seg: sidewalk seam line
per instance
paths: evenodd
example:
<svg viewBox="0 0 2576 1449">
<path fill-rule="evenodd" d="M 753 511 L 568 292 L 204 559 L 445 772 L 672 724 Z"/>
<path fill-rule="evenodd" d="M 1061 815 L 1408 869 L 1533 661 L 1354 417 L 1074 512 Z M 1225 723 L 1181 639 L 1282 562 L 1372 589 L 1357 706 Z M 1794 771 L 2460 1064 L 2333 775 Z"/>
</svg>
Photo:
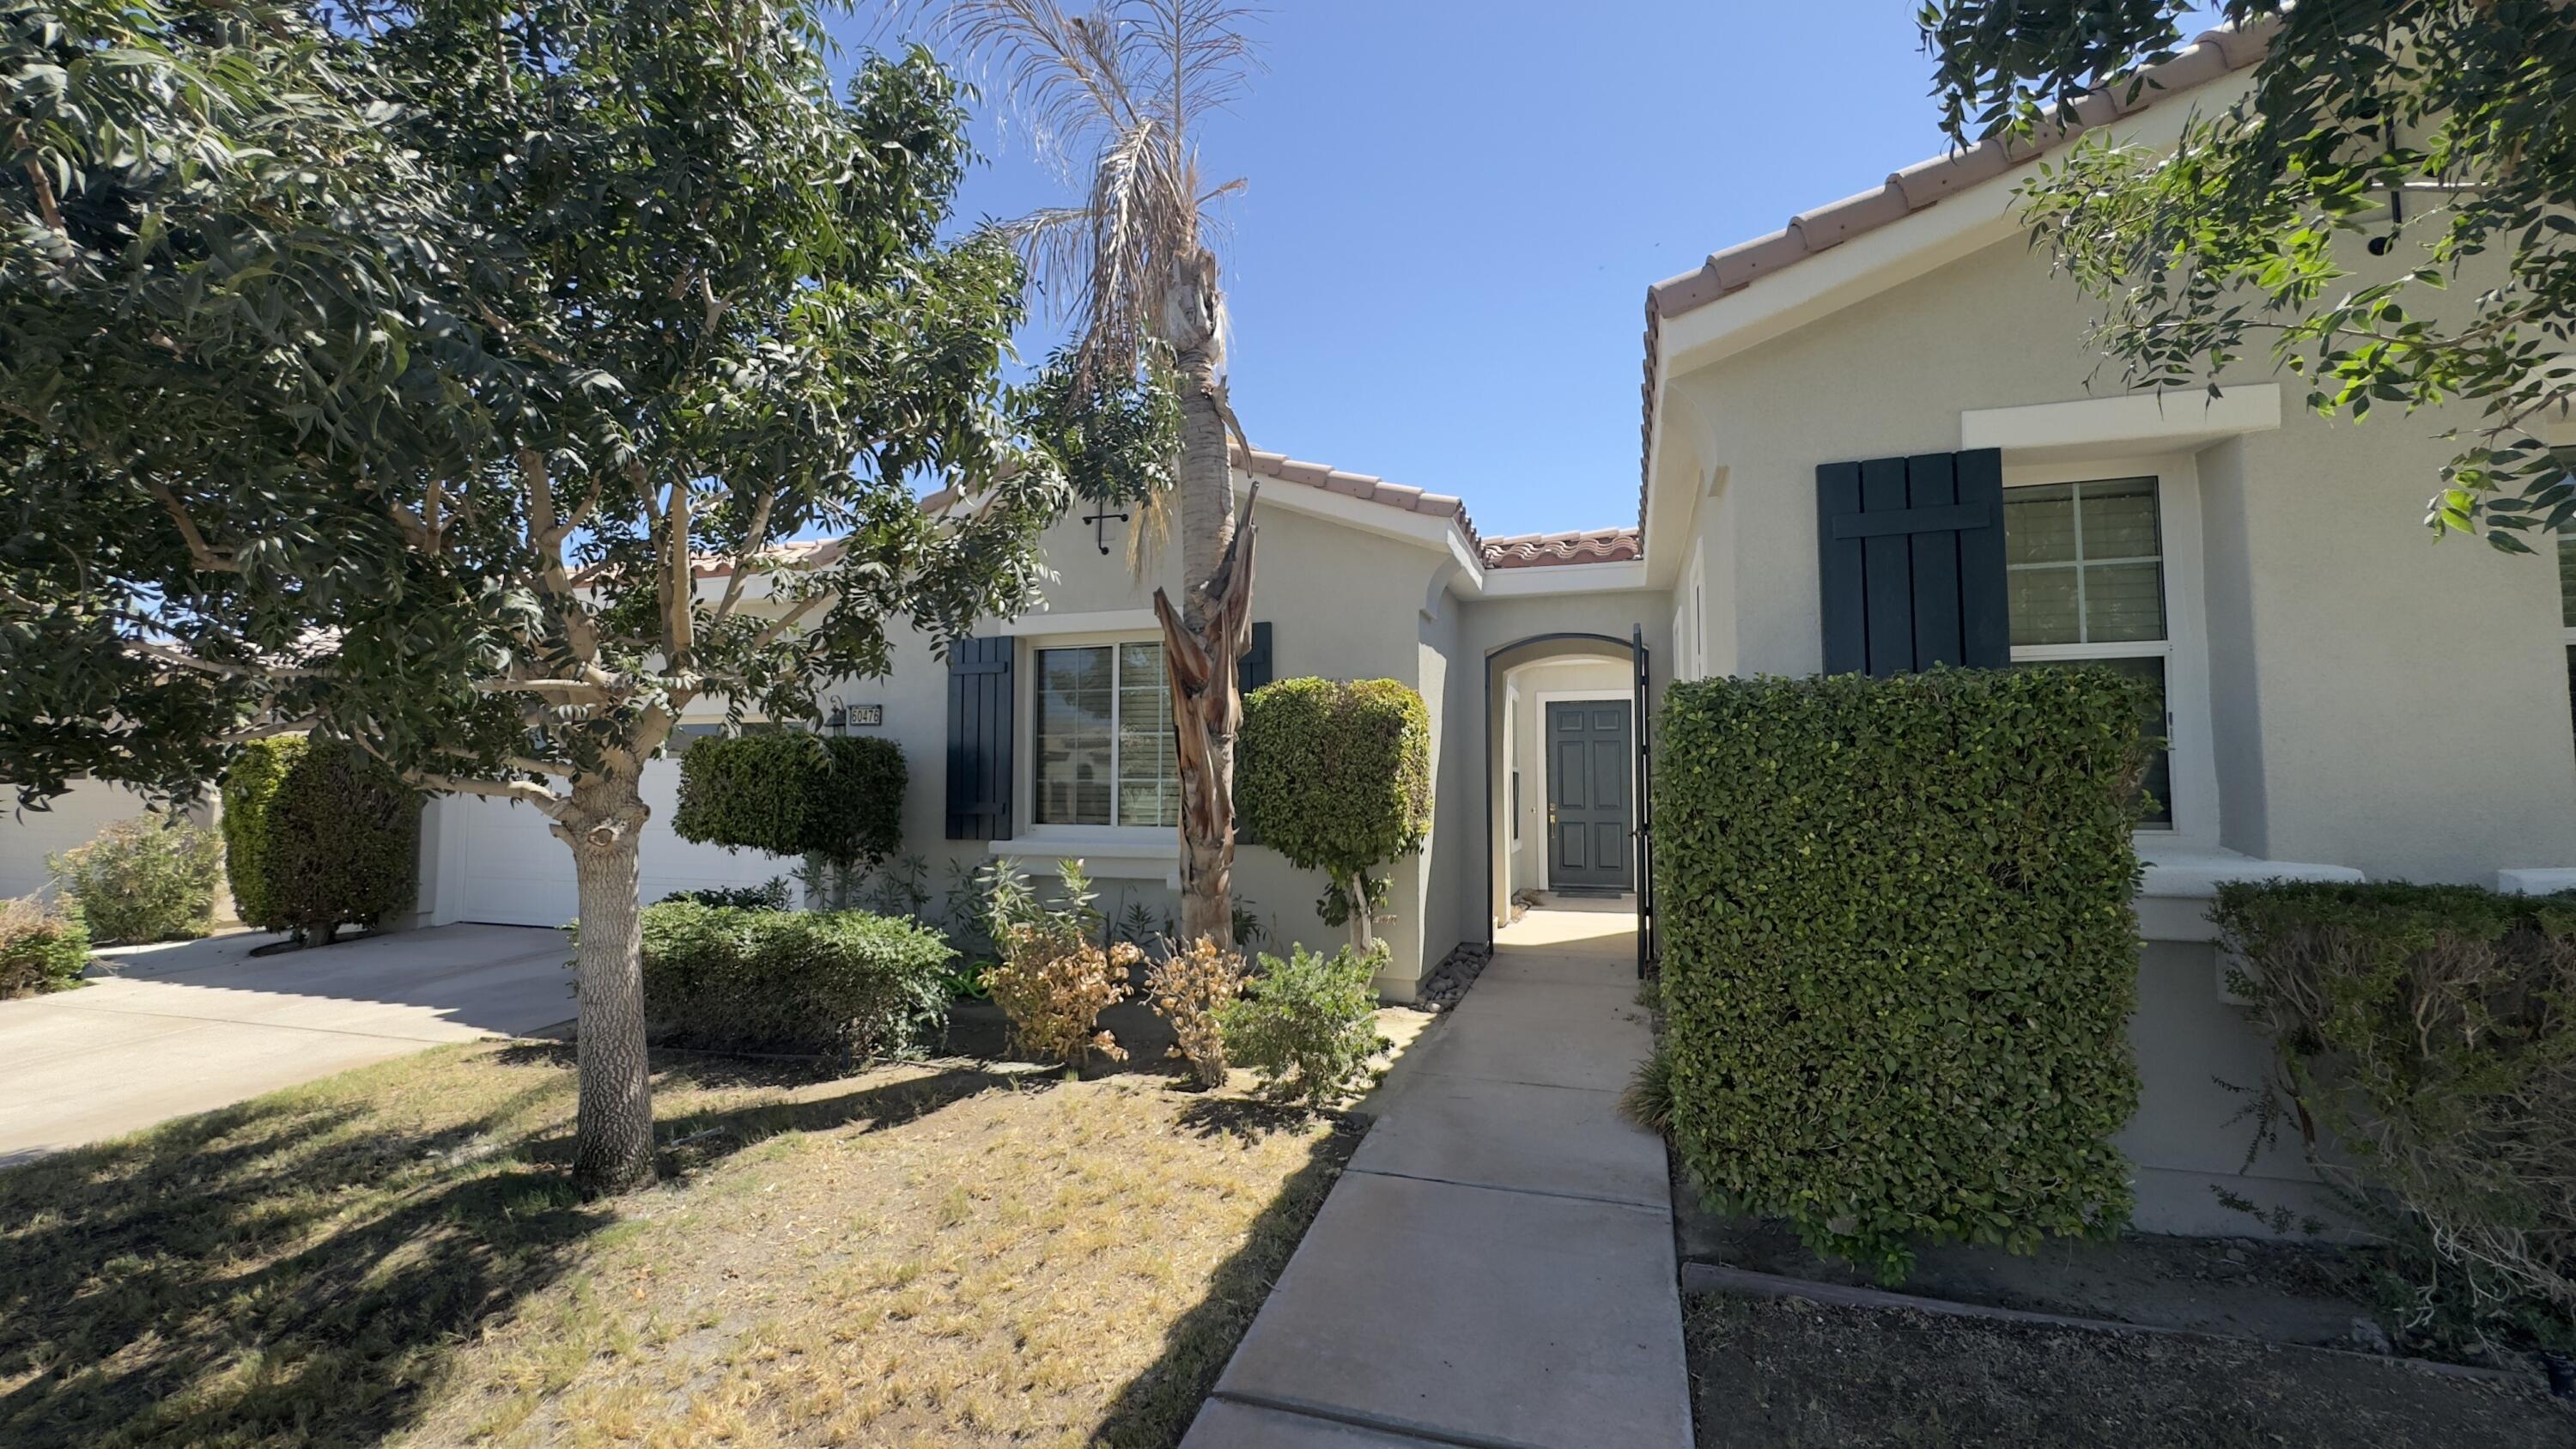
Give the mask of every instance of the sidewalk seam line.
<svg viewBox="0 0 2576 1449">
<path fill-rule="evenodd" d="M 1518 1195 L 1536 1196 L 1627 1208 L 1667 1216 L 1671 1213 L 1669 1200 L 1659 1207 L 1655 1204 L 1583 1193 L 1511 1186 L 1371 1168 L 1353 1166 L 1345 1168 L 1345 1175 L 1361 1174 Z"/>
</svg>

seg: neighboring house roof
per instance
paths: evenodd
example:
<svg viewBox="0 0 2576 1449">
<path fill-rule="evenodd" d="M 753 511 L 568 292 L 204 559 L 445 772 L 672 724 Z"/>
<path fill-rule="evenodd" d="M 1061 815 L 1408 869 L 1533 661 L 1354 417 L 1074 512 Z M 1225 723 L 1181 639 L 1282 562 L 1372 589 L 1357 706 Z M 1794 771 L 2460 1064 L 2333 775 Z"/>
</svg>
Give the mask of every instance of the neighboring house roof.
<svg viewBox="0 0 2576 1449">
<path fill-rule="evenodd" d="M 1481 552 L 1487 568 L 1519 568 L 1630 561 L 1642 555 L 1642 540 L 1638 528 L 1628 527 L 1514 536 L 1485 540 Z"/>
<path fill-rule="evenodd" d="M 1247 449 L 1239 443 L 1229 443 L 1230 462 L 1244 471 L 1265 479 L 1300 484 L 1420 514 L 1454 519 L 1472 548 L 1482 551 L 1482 540 L 1461 498 L 1388 482 L 1374 476 L 1349 472 L 1323 464 L 1292 459 L 1285 454 Z"/>
<path fill-rule="evenodd" d="M 1855 237 L 1893 223 L 2035 159 L 2088 130 L 2145 109 L 2163 96 L 2189 90 L 2260 61 L 2280 23 L 2276 16 L 2245 27 L 2204 31 L 2166 62 L 2141 69 L 2131 80 L 2094 90 L 2074 104 L 2074 124 L 2044 127 L 2027 139 L 2008 143 L 1995 138 L 1897 170 L 1878 188 L 1797 214 L 1783 229 L 1715 252 L 1697 269 L 1651 285 L 1647 293 L 1642 395 L 1640 517 L 1644 516 L 1655 420 L 1657 371 L 1662 321 L 1697 309 Z"/>
</svg>

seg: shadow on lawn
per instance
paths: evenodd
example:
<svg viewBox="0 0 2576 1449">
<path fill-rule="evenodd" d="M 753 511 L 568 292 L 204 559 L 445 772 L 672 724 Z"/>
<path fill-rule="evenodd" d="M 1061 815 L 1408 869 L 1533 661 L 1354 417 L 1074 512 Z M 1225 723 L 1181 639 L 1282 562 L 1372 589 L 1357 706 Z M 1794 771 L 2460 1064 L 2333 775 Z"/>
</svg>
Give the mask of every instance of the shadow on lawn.
<svg viewBox="0 0 2576 1449">
<path fill-rule="evenodd" d="M 527 1110 L 547 1094 L 569 1100 L 570 1046 L 521 1044 L 491 1054 L 500 1066 L 538 1069 L 536 1081 L 472 1117 L 431 1130 L 389 1131 L 358 1102 L 326 1106 L 266 1099 L 177 1121 L 127 1142 L 73 1150 L 0 1172 L 0 1445 L 15 1449 L 143 1443 L 310 1445 L 370 1442 L 409 1426 L 422 1410 L 419 1394 L 458 1344 L 579 1266 L 584 1240 L 618 1220 L 613 1203 L 583 1203 L 565 1171 L 572 1149 L 568 1112 L 527 1134 Z M 657 1121 L 666 1181 L 682 1186 L 695 1171 L 780 1132 L 895 1127 L 992 1088 L 1043 1089 L 1048 1081 L 976 1069 L 953 1069 L 816 1098 L 674 1114 Z M 810 1066 L 693 1060 L 657 1065 L 661 1089 L 805 1088 L 834 1078 Z"/>
<path fill-rule="evenodd" d="M 1157 1361 L 1123 1386 L 1086 1443 L 1117 1449 L 1167 1449 L 1179 1443 L 1358 1144 L 1366 1124 L 1334 1114 L 1332 1131 L 1316 1138 L 1307 1161 L 1290 1177 L 1254 1222 L 1243 1245 L 1210 1275 L 1206 1297 L 1170 1325 Z M 1231 1136 L 1246 1141 L 1307 1126 L 1318 1115 L 1302 1106 L 1210 1098 L 1192 1105 L 1181 1114 L 1180 1127 L 1205 1137 Z"/>
<path fill-rule="evenodd" d="M 415 1391 L 460 1336 L 562 1273 L 574 1243 L 611 1221 L 607 1210 L 581 1206 L 561 1174 L 517 1162 L 474 1163 L 475 1144 L 510 1108 L 425 1133 L 357 1132 L 364 1110 L 255 1102 L 171 1124 L 134 1141 L 63 1153 L 0 1174 L 0 1238 L 7 1265 L 0 1300 L 0 1443 L 23 1446 L 149 1442 L 293 1444 L 363 1442 L 403 1424 Z"/>
</svg>

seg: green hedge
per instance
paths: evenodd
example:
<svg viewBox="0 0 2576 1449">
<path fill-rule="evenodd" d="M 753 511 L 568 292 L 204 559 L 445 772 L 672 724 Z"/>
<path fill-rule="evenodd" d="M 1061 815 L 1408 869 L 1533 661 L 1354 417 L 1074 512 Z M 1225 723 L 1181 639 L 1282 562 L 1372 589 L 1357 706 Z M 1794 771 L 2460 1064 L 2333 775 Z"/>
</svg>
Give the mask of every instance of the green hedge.
<svg viewBox="0 0 2576 1449">
<path fill-rule="evenodd" d="M 791 857 L 815 856 L 845 870 L 868 869 L 894 853 L 901 843 L 902 809 L 909 774 L 899 745 L 878 737 L 828 737 L 797 731 L 699 739 L 682 754 L 682 783 L 672 828 L 685 840 Z"/>
<path fill-rule="evenodd" d="M 1675 683 L 1663 702 L 1653 817 L 1674 1136 L 1697 1180 L 1730 1206 L 1788 1218 L 1811 1246 L 1901 1278 L 1915 1237 L 2034 1247 L 2041 1234 L 2104 1234 L 2124 1224 L 2131 1203 L 2126 1166 L 2110 1141 L 2134 1111 L 2139 1083 L 2123 1025 L 2134 1003 L 2138 941 L 2131 900 L 2139 871 L 2131 837 L 2143 764 L 2136 683 L 2105 670 L 2037 669 Z"/>
<path fill-rule="evenodd" d="M 342 925 L 373 927 L 415 909 L 418 890 L 421 796 L 353 744 L 283 737 L 247 744 L 223 777 L 222 790 L 226 862 L 238 916 L 250 926 L 326 940 Z"/>
<path fill-rule="evenodd" d="M 948 1005 L 947 969 L 955 954 L 937 932 L 916 923 L 858 912 L 774 912 L 710 906 L 675 899 L 647 907 L 641 916 L 646 1014 L 659 1041 L 714 1049 L 831 1053 L 855 1059 L 913 1051 L 934 1043 Z"/>
<path fill-rule="evenodd" d="M 2489 1339 L 2568 1352 L 2576 1342 L 2576 1025 L 2576 896 L 2518 897 L 2467 886 L 2271 882 L 2222 886 L 2212 917 L 2246 966 L 2233 981 L 2271 1037 L 2292 1111 L 2266 1111 L 2301 1132 L 2310 1163 L 2389 1248 L 2394 1279 L 2409 1299 L 2394 1316 L 2403 1328 L 2454 1349 Z"/>
<path fill-rule="evenodd" d="M 1315 677 L 1275 681 L 1248 696 L 1239 737 L 1236 783 L 1237 804 L 1248 828 L 1300 868 L 1325 870 L 1336 888 L 1324 898 L 1325 919 L 1342 922 L 1354 885 L 1374 900 L 1384 889 L 1368 873 L 1423 844 L 1431 825 L 1433 804 L 1429 712 L 1419 693 L 1395 680 L 1340 683 Z"/>
</svg>

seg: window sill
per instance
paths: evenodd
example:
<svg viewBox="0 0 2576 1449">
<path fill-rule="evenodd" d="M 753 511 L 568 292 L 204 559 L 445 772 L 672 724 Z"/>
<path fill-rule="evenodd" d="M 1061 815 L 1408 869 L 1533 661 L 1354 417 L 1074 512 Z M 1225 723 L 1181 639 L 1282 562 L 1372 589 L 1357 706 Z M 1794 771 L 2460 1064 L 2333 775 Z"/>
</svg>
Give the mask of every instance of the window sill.
<svg viewBox="0 0 2576 1449">
<path fill-rule="evenodd" d="M 1064 859 L 1080 859 L 1094 878 L 1137 879 L 1162 879 L 1177 886 L 1178 843 L 1173 831 L 1160 828 L 1106 828 L 1082 830 L 1042 826 L 1016 838 L 989 842 L 990 853 L 996 857 L 1052 863 Z"/>
<path fill-rule="evenodd" d="M 2169 839 L 2150 839 L 2141 834 L 2136 845 L 2145 868 L 2136 901 L 2141 937 L 2151 941 L 2215 941 L 2217 931 L 2206 915 L 2221 883 L 2274 879 L 2357 882 L 2367 879 L 2361 870 L 2341 865 L 2264 860 L 2212 845 Z"/>
</svg>

